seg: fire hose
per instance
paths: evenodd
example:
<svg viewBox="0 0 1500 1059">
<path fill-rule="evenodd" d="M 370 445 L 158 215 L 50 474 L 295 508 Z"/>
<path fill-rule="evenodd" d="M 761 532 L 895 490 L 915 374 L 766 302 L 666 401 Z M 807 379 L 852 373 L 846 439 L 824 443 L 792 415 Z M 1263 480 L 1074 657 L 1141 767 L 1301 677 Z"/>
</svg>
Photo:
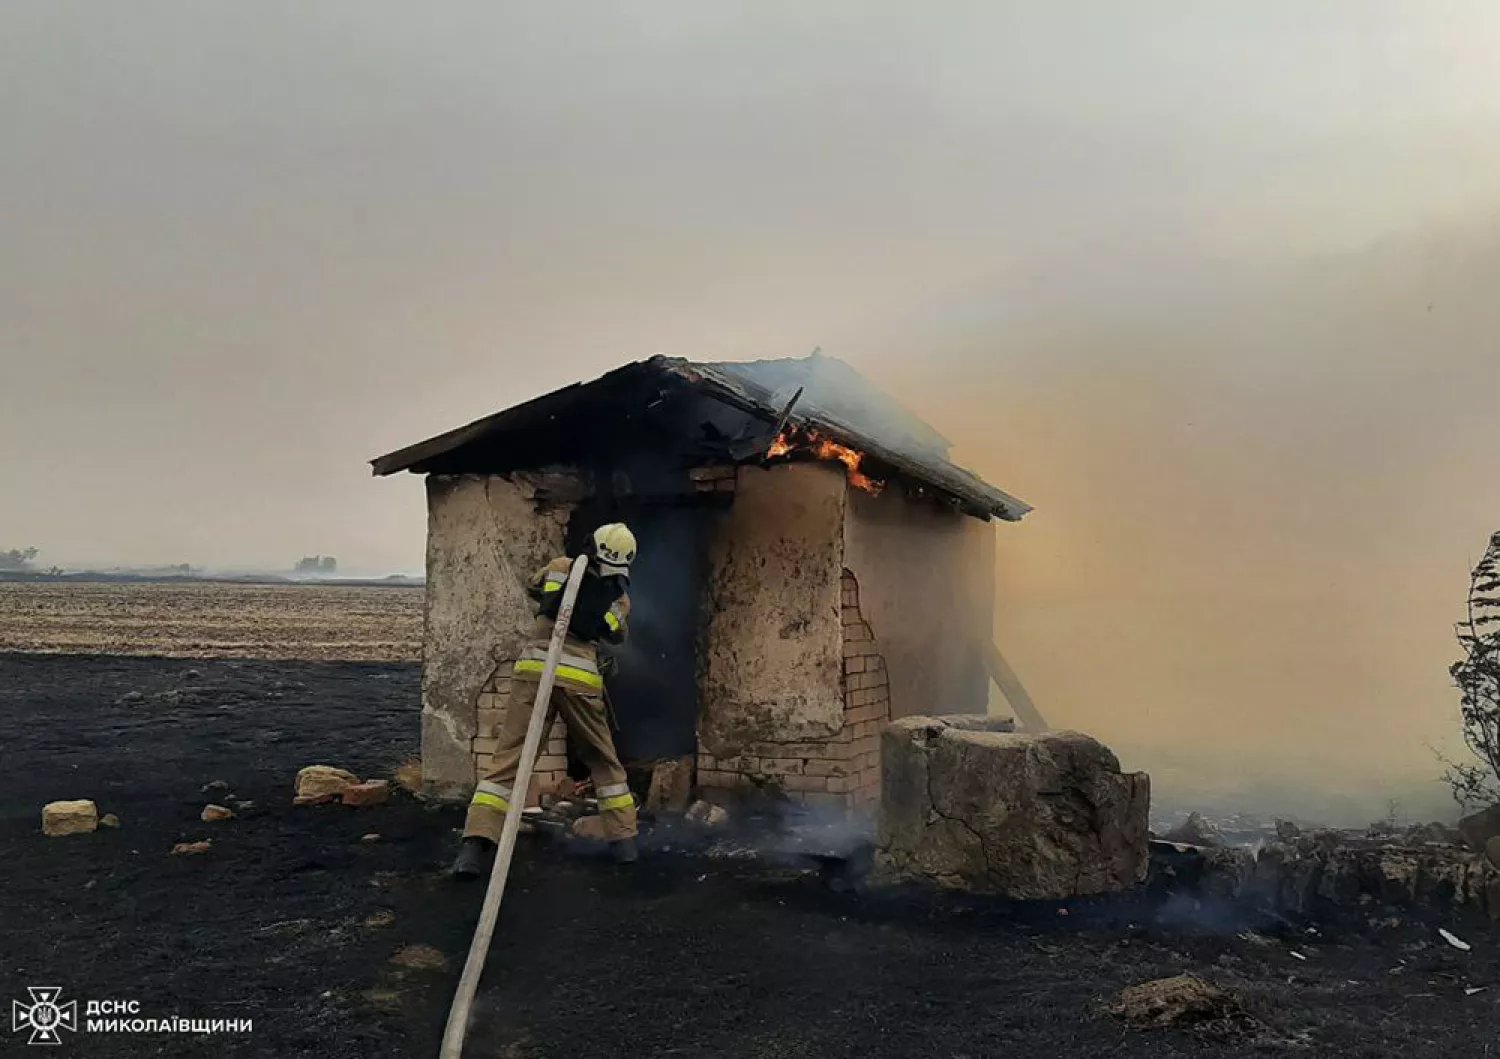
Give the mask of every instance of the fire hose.
<svg viewBox="0 0 1500 1059">
<path fill-rule="evenodd" d="M 587 565 L 587 557 L 581 556 L 574 560 L 560 603 L 513 787 L 513 803 L 505 818 L 501 839 L 492 867 L 479 918 L 448 1017 L 440 1051 L 440 1059 L 461 1059 L 470 1013 L 497 920 L 524 807 L 536 758 L 544 733 L 551 693 L 576 599 Z"/>
</svg>

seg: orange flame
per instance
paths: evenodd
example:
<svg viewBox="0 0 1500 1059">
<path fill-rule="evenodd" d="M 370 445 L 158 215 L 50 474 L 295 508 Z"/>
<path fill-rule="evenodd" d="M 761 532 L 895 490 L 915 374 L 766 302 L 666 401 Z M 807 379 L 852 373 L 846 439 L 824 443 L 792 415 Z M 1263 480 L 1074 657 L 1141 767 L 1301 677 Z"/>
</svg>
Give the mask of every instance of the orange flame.
<svg viewBox="0 0 1500 1059">
<path fill-rule="evenodd" d="M 789 428 L 776 437 L 768 449 L 766 455 L 768 459 L 789 455 L 798 451 L 809 453 L 818 460 L 826 462 L 840 462 L 845 465 L 849 482 L 856 487 L 873 495 L 879 495 L 885 484 L 866 475 L 860 470 L 864 455 L 857 450 L 827 438 L 811 430 L 799 431 Z"/>
</svg>

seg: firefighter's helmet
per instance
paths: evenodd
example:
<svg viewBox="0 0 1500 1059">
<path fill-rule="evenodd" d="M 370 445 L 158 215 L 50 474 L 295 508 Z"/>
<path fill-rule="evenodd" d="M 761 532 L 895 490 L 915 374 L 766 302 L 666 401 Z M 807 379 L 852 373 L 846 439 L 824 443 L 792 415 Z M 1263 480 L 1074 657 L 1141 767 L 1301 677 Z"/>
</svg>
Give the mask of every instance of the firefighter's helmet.
<svg viewBox="0 0 1500 1059">
<path fill-rule="evenodd" d="M 600 526 L 593 535 L 594 555 L 605 575 L 623 575 L 629 573 L 629 568 L 636 555 L 637 545 L 634 533 L 623 523 L 613 523 Z"/>
</svg>

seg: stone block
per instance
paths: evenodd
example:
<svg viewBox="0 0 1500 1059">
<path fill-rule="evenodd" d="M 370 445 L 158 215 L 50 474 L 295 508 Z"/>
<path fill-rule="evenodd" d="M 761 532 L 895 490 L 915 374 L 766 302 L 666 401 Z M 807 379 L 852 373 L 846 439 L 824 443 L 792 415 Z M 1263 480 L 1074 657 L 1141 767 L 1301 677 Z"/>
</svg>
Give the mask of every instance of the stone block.
<svg viewBox="0 0 1500 1059">
<path fill-rule="evenodd" d="M 55 801 L 44 805 L 42 812 L 42 829 L 44 834 L 53 837 L 94 832 L 98 826 L 97 807 L 91 799 Z"/>
<path fill-rule="evenodd" d="M 295 795 L 301 797 L 310 797 L 327 794 L 337 795 L 345 788 L 359 782 L 359 778 L 347 770 L 325 765 L 309 765 L 298 771 L 295 784 Z"/>
<path fill-rule="evenodd" d="M 883 879 L 924 879 L 946 888 L 1025 899 L 1057 899 L 1122 890 L 1145 880 L 1148 863 L 1149 778 L 1143 773 L 1124 774 L 1113 752 L 1090 736 L 1066 731 L 1035 735 L 983 730 L 984 718 L 964 718 L 952 725 L 949 717 L 906 717 L 887 726 L 883 733 L 877 865 Z"/>
</svg>

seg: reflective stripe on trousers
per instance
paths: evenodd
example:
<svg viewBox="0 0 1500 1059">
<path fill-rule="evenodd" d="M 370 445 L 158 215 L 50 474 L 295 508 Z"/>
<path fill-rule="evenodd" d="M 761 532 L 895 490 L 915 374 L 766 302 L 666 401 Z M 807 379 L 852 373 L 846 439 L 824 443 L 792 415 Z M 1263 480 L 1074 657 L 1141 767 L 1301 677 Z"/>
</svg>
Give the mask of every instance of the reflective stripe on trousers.
<svg viewBox="0 0 1500 1059">
<path fill-rule="evenodd" d="M 594 690 L 602 690 L 604 684 L 595 662 L 587 658 L 565 653 L 560 657 L 556 672 L 558 678 Z M 513 673 L 518 676 L 539 677 L 545 670 L 546 650 L 529 646 L 523 651 L 519 660 L 514 664 Z"/>
<path fill-rule="evenodd" d="M 511 788 L 489 781 L 481 781 L 477 786 L 470 804 L 483 806 L 505 812 L 510 810 L 512 792 Z"/>
<path fill-rule="evenodd" d="M 597 806 L 600 812 L 628 809 L 634 807 L 634 800 L 627 783 L 602 785 L 596 788 Z"/>
</svg>

